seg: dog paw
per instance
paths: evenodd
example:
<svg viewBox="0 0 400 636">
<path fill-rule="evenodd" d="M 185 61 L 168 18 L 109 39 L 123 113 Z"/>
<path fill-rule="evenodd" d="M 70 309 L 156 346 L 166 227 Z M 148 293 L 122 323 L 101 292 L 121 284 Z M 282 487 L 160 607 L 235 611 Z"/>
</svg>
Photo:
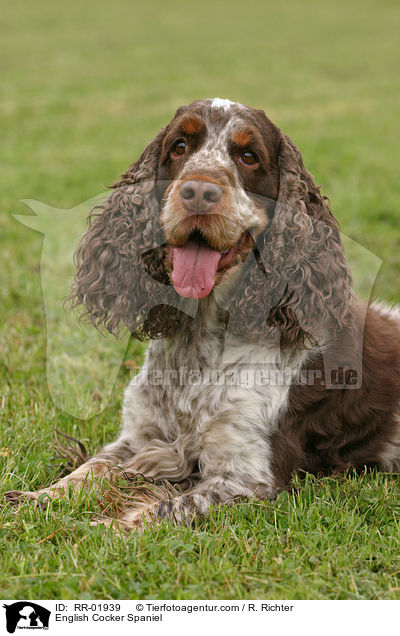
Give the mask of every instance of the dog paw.
<svg viewBox="0 0 400 636">
<path fill-rule="evenodd" d="M 6 492 L 4 496 L 6 501 L 10 503 L 15 505 L 20 504 L 24 502 L 33 502 L 44 507 L 48 501 L 50 497 L 49 493 L 42 491 L 26 491 L 12 490 Z"/>
<path fill-rule="evenodd" d="M 180 523 L 190 521 L 195 513 L 192 498 L 186 494 L 172 498 L 161 501 L 157 509 L 157 516 L 161 519 L 170 521 L 174 523 Z"/>
<path fill-rule="evenodd" d="M 6 492 L 4 496 L 6 500 L 11 503 L 19 503 L 25 501 L 37 501 L 39 496 L 37 492 L 27 491 L 12 490 Z"/>
</svg>

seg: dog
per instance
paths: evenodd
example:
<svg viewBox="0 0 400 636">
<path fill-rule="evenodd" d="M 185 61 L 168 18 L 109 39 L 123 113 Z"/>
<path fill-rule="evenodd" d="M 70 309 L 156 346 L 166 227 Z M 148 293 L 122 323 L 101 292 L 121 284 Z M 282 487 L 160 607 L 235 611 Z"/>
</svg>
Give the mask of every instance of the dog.
<svg viewBox="0 0 400 636">
<path fill-rule="evenodd" d="M 125 327 L 137 338 L 151 338 L 144 366 L 125 391 L 120 437 L 66 477 L 38 493 L 22 493 L 35 500 L 42 494 L 61 497 L 69 487 L 80 488 L 88 481 L 121 469 L 126 476 L 142 475 L 163 485 L 156 493 L 145 488 L 117 522 L 126 529 L 141 527 L 142 522 L 166 519 L 179 523 L 207 513 L 212 504 L 229 504 L 242 497 L 270 498 L 289 486 L 295 473 L 329 474 L 334 471 L 375 466 L 390 472 L 400 468 L 400 311 L 375 302 L 364 304 L 355 297 L 337 222 L 293 142 L 260 111 L 222 98 L 199 100 L 178 109 L 170 123 L 149 143 L 137 161 L 117 180 L 106 202 L 91 213 L 89 226 L 76 253 L 77 270 L 70 301 L 97 327 L 117 335 Z M 173 486 L 193 477 L 188 489 Z"/>
</svg>

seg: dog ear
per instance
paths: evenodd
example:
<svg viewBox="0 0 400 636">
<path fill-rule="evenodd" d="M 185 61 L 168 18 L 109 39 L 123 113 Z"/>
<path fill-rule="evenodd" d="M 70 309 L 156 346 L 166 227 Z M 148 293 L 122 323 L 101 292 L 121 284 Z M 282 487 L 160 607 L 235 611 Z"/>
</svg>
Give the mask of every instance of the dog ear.
<svg viewBox="0 0 400 636">
<path fill-rule="evenodd" d="M 137 333 L 143 323 L 147 323 L 147 331 L 154 336 L 176 329 L 179 311 L 170 306 L 172 289 L 164 265 L 164 239 L 159 223 L 160 203 L 155 191 L 158 165 L 166 127 L 149 143 L 139 158 L 121 177 L 113 186 L 113 191 L 103 205 L 96 206 L 89 215 L 89 225 L 75 254 L 76 274 L 69 301 L 73 307 L 82 306 L 81 315 L 98 328 L 104 327 L 110 332 L 117 336 L 123 327 L 127 327 L 132 333 Z"/>
<path fill-rule="evenodd" d="M 244 286 L 228 308 L 230 329 L 237 333 L 247 332 L 247 336 L 265 337 L 270 329 L 279 331 L 282 345 L 295 344 L 302 347 L 319 340 L 324 330 L 334 331 L 350 323 L 352 297 L 351 278 L 344 254 L 338 225 L 329 208 L 328 201 L 322 196 L 311 175 L 304 166 L 300 152 L 288 136 L 281 134 L 278 157 L 280 176 L 279 193 L 273 218 L 263 233 L 256 238 L 257 247 L 256 254 L 258 267 L 250 268 L 245 277 Z"/>
</svg>

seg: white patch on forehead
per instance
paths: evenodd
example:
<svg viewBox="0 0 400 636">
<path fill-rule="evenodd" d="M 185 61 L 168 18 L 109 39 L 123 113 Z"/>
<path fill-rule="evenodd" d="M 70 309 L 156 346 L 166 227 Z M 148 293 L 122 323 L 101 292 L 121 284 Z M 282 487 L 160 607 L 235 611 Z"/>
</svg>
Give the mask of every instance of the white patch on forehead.
<svg viewBox="0 0 400 636">
<path fill-rule="evenodd" d="M 227 110 L 236 103 L 229 100 L 230 99 L 213 98 L 211 101 L 211 107 L 216 108 L 221 108 L 225 110 Z"/>
</svg>

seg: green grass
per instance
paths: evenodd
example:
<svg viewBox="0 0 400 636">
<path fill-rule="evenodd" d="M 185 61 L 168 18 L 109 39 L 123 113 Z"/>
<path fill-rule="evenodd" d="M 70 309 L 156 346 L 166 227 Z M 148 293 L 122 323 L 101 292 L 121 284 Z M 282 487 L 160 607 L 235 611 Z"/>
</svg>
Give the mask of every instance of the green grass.
<svg viewBox="0 0 400 636">
<path fill-rule="evenodd" d="M 76 502 L 53 502 L 41 519 L 29 504 L 2 527 L 0 536 L 6 540 L 8 557 L 4 555 L 2 596 L 11 596 L 35 598 L 63 597 L 68 598 L 173 598 L 177 599 L 244 598 L 336 598 L 397 598 L 399 565 L 394 557 L 398 550 L 400 524 L 393 508 L 399 497 L 397 478 L 373 475 L 366 479 L 352 477 L 321 480 L 307 478 L 296 493 L 284 493 L 274 502 L 251 502 L 238 505 L 231 509 L 219 507 L 212 510 L 208 519 L 191 528 L 178 528 L 165 524 L 142 535 L 133 534 L 128 538 L 116 537 L 115 533 L 87 525 L 95 499 Z"/>
<path fill-rule="evenodd" d="M 262 108 L 302 149 L 305 162 L 329 197 L 345 234 L 384 261 L 373 292 L 392 301 L 399 301 L 399 215 L 400 187 L 398 178 L 399 46 L 400 6 L 393 0 L 284 2 L 280 3 L 179 0 L 168 4 L 155 0 L 143 4 L 120 0 L 110 3 L 69 1 L 28 3 L 17 0 L 3 4 L 0 14 L 1 114 L 1 175 L 0 358 L 1 474 L 0 497 L 7 488 L 35 488 L 49 483 L 63 469 L 52 445 L 54 427 L 87 441 L 91 453 L 115 437 L 119 427 L 121 398 L 130 373 L 122 366 L 107 409 L 89 420 L 79 420 L 54 406 L 46 381 L 46 328 L 39 269 L 43 236 L 16 222 L 10 215 L 27 213 L 20 199 L 38 199 L 57 208 L 72 208 L 98 194 L 124 170 L 180 104 L 205 96 L 227 97 Z M 299 482 L 294 493 L 282 493 L 275 502 L 246 502 L 230 509 L 216 508 L 192 529 L 164 524 L 143 534 L 120 537 L 87 524 L 97 505 L 95 495 L 76 501 L 54 502 L 43 512 L 24 504 L 19 511 L 3 504 L 0 514 L 1 598 L 130 598 L 400 598 L 399 521 L 399 477 L 373 473 Z M 140 362 L 144 347 L 132 342 L 126 356 Z"/>
</svg>

